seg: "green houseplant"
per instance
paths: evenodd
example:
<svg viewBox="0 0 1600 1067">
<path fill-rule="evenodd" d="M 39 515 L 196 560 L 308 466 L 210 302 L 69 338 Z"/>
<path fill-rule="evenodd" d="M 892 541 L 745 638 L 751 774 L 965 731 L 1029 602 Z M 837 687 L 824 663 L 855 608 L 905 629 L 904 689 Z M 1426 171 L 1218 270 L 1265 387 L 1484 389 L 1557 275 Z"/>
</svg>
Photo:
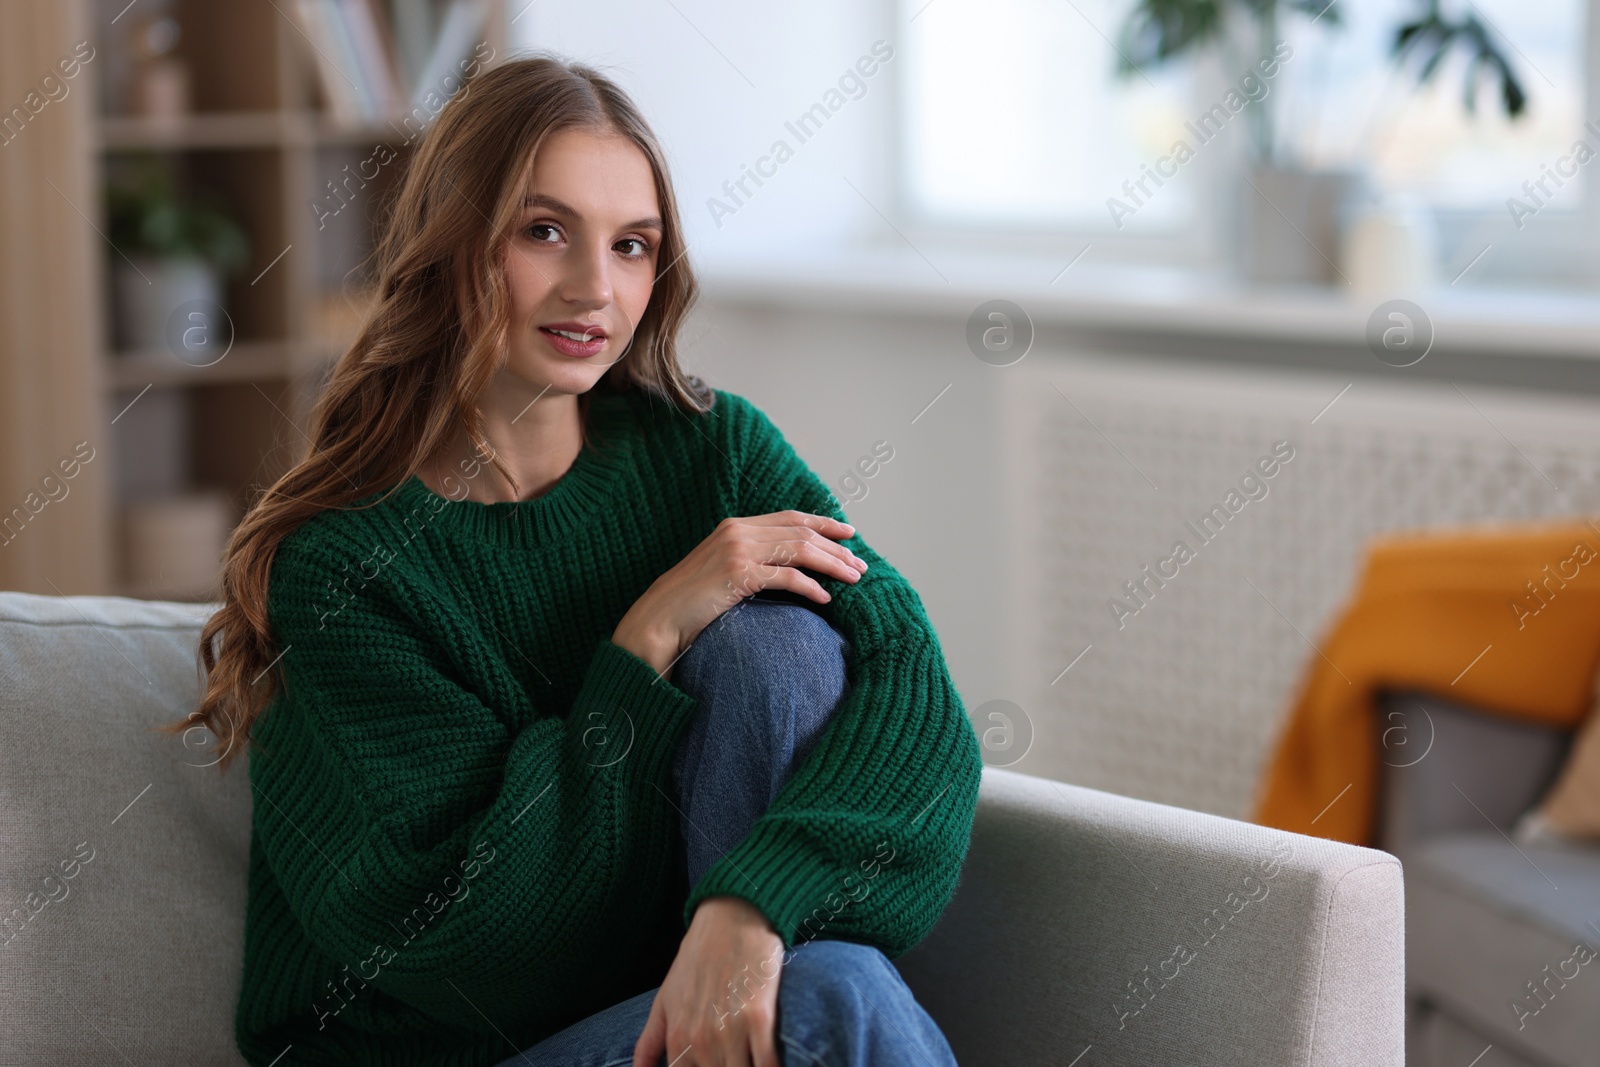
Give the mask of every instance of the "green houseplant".
<svg viewBox="0 0 1600 1067">
<path fill-rule="evenodd" d="M 1250 135 L 1241 249 L 1245 274 L 1253 280 L 1332 282 L 1339 270 L 1334 265 L 1341 211 L 1362 183 L 1356 172 L 1312 172 L 1286 156 L 1275 123 L 1276 94 L 1264 93 L 1245 108 Z M 1118 72 L 1124 78 L 1185 56 L 1215 49 L 1232 71 L 1249 70 L 1276 55 L 1280 31 L 1285 15 L 1307 18 L 1314 25 L 1340 27 L 1339 0 L 1138 0 L 1120 29 Z M 1528 97 L 1509 58 L 1472 9 L 1460 16 L 1446 15 L 1439 0 L 1418 0 L 1418 13 L 1395 29 L 1388 54 L 1398 64 L 1414 63 L 1418 85 L 1434 80 L 1447 57 L 1458 50 L 1467 53 L 1464 104 L 1469 113 L 1475 112 L 1477 87 L 1485 71 L 1499 80 L 1501 104 L 1514 120 L 1524 113 Z M 1256 52 L 1253 58 L 1241 54 L 1241 45 Z"/>
<path fill-rule="evenodd" d="M 1129 78 L 1146 67 L 1156 66 L 1215 46 L 1234 69 L 1247 69 L 1256 61 L 1238 55 L 1236 22 L 1251 23 L 1257 59 L 1272 56 L 1284 10 L 1309 17 L 1312 23 L 1336 27 L 1342 24 L 1338 0 L 1139 0 L 1121 27 L 1119 75 Z M 1452 18 L 1442 12 L 1440 0 L 1421 0 L 1418 16 L 1396 27 L 1389 54 L 1399 64 L 1418 56 L 1416 76 L 1420 85 L 1433 79 L 1450 53 L 1462 49 L 1468 57 L 1463 103 L 1469 112 L 1475 111 L 1477 87 L 1485 69 L 1499 78 L 1501 102 L 1513 119 L 1523 115 L 1528 97 L 1507 55 L 1474 12 Z M 1257 162 L 1279 162 L 1269 94 L 1251 109 L 1252 147 Z"/>
<path fill-rule="evenodd" d="M 107 183 L 108 239 L 121 254 L 114 262 L 116 302 L 116 340 L 118 349 L 146 351 L 172 347 L 168 332 L 168 319 L 178 306 L 197 300 L 221 308 L 223 279 L 238 273 L 249 259 L 250 245 L 245 231 L 231 216 L 219 197 L 208 190 L 186 196 L 181 190 L 169 158 L 147 154 L 125 158 Z M 208 362 L 209 358 L 191 358 L 188 351 L 173 350 L 175 355 L 192 362 Z"/>
<path fill-rule="evenodd" d="M 1122 27 L 1118 71 L 1125 79 L 1148 67 L 1154 67 L 1209 48 L 1218 50 L 1231 71 L 1246 70 L 1273 56 L 1282 17 L 1281 9 L 1309 17 L 1315 23 L 1337 26 L 1341 23 L 1337 0 L 1211 0 L 1142 0 L 1130 11 Z M 1272 94 L 1268 94 L 1248 109 L 1252 154 L 1257 164 L 1268 164 L 1276 159 L 1277 143 L 1272 120 Z M 1239 53 L 1240 30 L 1253 31 L 1255 56 L 1246 58 Z"/>
</svg>

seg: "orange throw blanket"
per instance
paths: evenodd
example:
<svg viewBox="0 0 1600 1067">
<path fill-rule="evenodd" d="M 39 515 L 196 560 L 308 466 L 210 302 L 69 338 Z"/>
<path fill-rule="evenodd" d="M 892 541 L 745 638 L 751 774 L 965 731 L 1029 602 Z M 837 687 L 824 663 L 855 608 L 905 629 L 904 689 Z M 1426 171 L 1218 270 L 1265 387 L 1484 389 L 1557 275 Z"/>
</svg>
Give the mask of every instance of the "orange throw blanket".
<svg viewBox="0 0 1600 1067">
<path fill-rule="evenodd" d="M 1263 825 L 1364 845 L 1375 843 L 1380 732 L 1373 701 L 1379 688 L 1411 688 L 1524 721 L 1567 728 L 1577 727 L 1590 709 L 1600 651 L 1600 526 L 1587 522 L 1563 522 L 1385 536 L 1372 541 L 1355 598 L 1309 658 L 1310 667 L 1267 768 L 1251 819 Z"/>
</svg>

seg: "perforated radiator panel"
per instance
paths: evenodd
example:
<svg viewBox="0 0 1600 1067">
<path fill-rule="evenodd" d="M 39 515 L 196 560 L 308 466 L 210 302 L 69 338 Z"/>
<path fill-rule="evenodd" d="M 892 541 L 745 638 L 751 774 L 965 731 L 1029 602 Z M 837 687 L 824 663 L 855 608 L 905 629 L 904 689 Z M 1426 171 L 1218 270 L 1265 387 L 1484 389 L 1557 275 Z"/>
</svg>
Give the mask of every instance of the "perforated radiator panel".
<svg viewBox="0 0 1600 1067">
<path fill-rule="evenodd" d="M 1015 768 L 1115 792 L 1245 818 L 1290 700 L 1354 582 L 1365 541 L 1376 532 L 1546 517 L 1600 516 L 1600 403 L 1465 385 L 1417 386 L 1397 370 L 1391 381 L 1229 370 L 1035 352 L 1004 372 L 1005 468 L 1019 549 L 1009 576 L 1018 612 L 1012 637 L 1016 697 L 1032 727 L 1031 748 Z M 1240 482 L 1280 440 L 1294 451 L 1251 501 Z M 1228 510 L 1227 490 L 1240 490 L 1237 512 L 1201 531 L 1197 520 L 1215 504 Z M 1181 539 L 1194 556 L 1162 565 Z M 1161 585 L 1145 578 L 1144 567 L 1176 574 Z M 1122 583 L 1141 580 L 1144 592 L 1136 599 Z M 1112 611 L 1115 598 L 1131 613 Z"/>
</svg>

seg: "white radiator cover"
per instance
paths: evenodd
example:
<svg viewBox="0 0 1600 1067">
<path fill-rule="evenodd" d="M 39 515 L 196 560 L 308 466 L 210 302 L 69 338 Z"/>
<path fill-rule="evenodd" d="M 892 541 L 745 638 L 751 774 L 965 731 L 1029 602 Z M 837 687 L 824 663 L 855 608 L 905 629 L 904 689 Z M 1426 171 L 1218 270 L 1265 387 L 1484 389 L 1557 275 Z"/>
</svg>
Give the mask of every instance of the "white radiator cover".
<svg viewBox="0 0 1600 1067">
<path fill-rule="evenodd" d="M 1109 791 L 1239 818 L 1248 817 L 1264 766 L 1304 673 L 1353 587 L 1366 539 L 1379 532 L 1549 517 L 1600 516 L 1600 401 L 1469 384 L 1420 384 L 1403 369 L 1372 379 L 1036 351 L 1014 366 L 998 369 L 1004 439 L 1001 448 L 1015 551 L 1006 575 L 1015 612 L 1009 673 L 1033 739 L 1015 768 Z M 1290 442 L 1295 454 L 1266 484 L 1267 496 L 1244 504 L 1206 544 L 1189 527 L 1280 441 Z M 1195 554 L 1120 627 L 1108 601 L 1138 605 L 1121 587 L 1168 554 L 1181 538 Z M 978 705 L 969 709 L 980 732 L 999 722 Z"/>
</svg>

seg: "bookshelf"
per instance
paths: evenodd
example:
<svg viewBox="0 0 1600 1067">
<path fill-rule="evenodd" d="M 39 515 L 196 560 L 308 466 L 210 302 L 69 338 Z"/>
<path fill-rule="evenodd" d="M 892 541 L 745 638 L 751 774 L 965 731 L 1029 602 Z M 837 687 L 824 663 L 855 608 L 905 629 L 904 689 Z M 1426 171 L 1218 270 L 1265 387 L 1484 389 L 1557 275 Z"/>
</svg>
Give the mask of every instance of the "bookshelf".
<svg viewBox="0 0 1600 1067">
<path fill-rule="evenodd" d="M 222 303 L 234 330 L 227 354 L 206 366 L 195 365 L 160 347 L 122 348 L 113 325 L 123 253 L 104 240 L 97 244 L 104 331 L 100 344 L 113 437 L 114 594 L 204 601 L 217 596 L 216 542 L 305 446 L 310 411 L 324 376 L 350 343 L 370 301 L 370 284 L 358 268 L 373 245 L 377 226 L 428 111 L 411 111 L 409 98 L 381 113 L 356 113 L 327 86 L 329 58 L 343 54 L 324 38 L 304 9 L 321 6 L 323 23 L 340 4 L 370 4 L 386 37 L 399 25 L 412 32 L 389 53 L 402 57 L 430 52 L 417 29 L 432 30 L 433 59 L 445 53 L 450 35 L 497 62 L 507 52 L 508 18 L 501 0 L 231 0 L 226 5 L 190 0 L 83 0 L 100 55 L 101 97 L 90 139 L 102 233 L 107 231 L 106 184 L 135 157 L 150 153 L 170 162 L 185 195 L 203 190 L 218 197 L 249 238 L 248 262 L 222 284 Z M 138 49 L 165 31 L 168 64 L 182 67 L 188 106 L 141 114 Z M 379 144 L 395 154 L 339 211 L 320 216 L 312 205 L 331 196 L 327 185 L 370 158 Z M 401 58 L 397 88 L 411 77 Z M 481 1 L 481 17 L 466 9 Z"/>
</svg>

